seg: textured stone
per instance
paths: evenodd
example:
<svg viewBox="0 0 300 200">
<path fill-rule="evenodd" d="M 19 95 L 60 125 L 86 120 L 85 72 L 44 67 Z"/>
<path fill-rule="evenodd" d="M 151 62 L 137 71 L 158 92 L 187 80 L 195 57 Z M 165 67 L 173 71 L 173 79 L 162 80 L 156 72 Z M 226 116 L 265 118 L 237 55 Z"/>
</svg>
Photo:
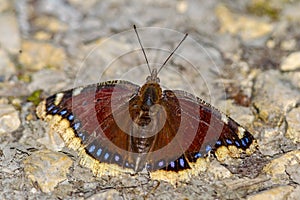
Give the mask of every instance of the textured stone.
<svg viewBox="0 0 300 200">
<path fill-rule="evenodd" d="M 281 175 L 286 173 L 286 170 L 287 166 L 290 166 L 298 164 L 300 159 L 300 150 L 296 150 L 285 154 L 278 158 L 274 159 L 268 164 L 263 168 L 263 171 L 267 172 L 266 173 L 271 175 L 274 180 L 275 180 Z"/>
<path fill-rule="evenodd" d="M 299 100 L 299 91 L 296 89 L 287 87 L 287 83 L 291 80 L 290 74 L 282 74 L 274 70 L 270 70 L 263 73 L 259 74 L 256 80 L 254 87 L 254 100 L 253 98 L 254 106 L 257 108 L 259 117 L 265 122 L 275 127 L 280 126 L 283 120 L 284 114 L 296 105 Z"/>
<path fill-rule="evenodd" d="M 24 160 L 24 170 L 29 179 L 33 182 L 37 182 L 38 185 L 43 192 L 49 192 L 53 191 L 56 186 L 62 181 L 66 180 L 67 176 L 66 176 L 72 164 L 72 160 L 66 155 L 62 153 L 57 152 L 53 152 L 49 150 L 41 150 L 35 152 Z"/>
<path fill-rule="evenodd" d="M 300 99 L 300 95 L 299 90 L 294 87 L 290 87 L 287 85 L 291 85 L 291 74 L 283 74 L 277 71 L 273 70 L 269 70 L 259 74 L 257 77 L 255 82 L 252 101 L 257 113 L 257 119 L 255 123 L 257 127 L 265 126 L 260 132 L 261 137 L 259 141 L 260 150 L 262 154 L 271 156 L 282 152 L 283 148 L 289 148 L 285 150 L 291 151 L 290 146 L 286 144 L 291 141 L 287 140 L 284 140 L 284 134 L 286 130 L 286 125 L 285 121 L 286 113 L 295 108 Z"/>
<path fill-rule="evenodd" d="M 114 189 L 112 189 L 105 191 L 106 192 L 96 194 L 86 199 L 89 200 L 96 200 L 100 199 L 107 200 L 119 200 L 123 199 L 123 198 L 118 191 Z"/>
<path fill-rule="evenodd" d="M 293 109 L 287 114 L 286 119 L 288 126 L 285 136 L 290 139 L 294 141 L 292 142 L 300 142 L 300 107 L 298 107 Z"/>
<path fill-rule="evenodd" d="M 300 52 L 295 52 L 293 53 L 292 53 L 286 57 L 283 61 L 281 65 L 281 70 L 286 71 L 291 71 L 295 70 L 300 69 Z"/>
<path fill-rule="evenodd" d="M 291 166 L 287 166 L 286 172 L 288 173 L 290 177 L 295 183 L 300 184 L 300 170 L 299 172 L 300 166 L 300 162 L 296 164 Z"/>
<path fill-rule="evenodd" d="M 292 194 L 291 192 L 290 194 L 287 198 L 287 200 L 298 200 L 299 198 L 300 190 L 300 186 L 299 185 L 293 190 Z"/>
<path fill-rule="evenodd" d="M 280 187 L 276 187 L 269 190 L 263 191 L 259 193 L 248 197 L 247 200 L 261 200 L 266 199 L 271 200 L 286 199 L 286 195 L 287 196 L 292 192 L 294 188 L 291 186 L 278 186 Z"/>
<path fill-rule="evenodd" d="M 55 68 L 59 68 L 63 67 L 66 63 L 66 56 L 64 50 L 61 48 L 56 47 L 48 43 L 37 42 L 29 41 L 23 41 L 22 46 L 22 52 L 19 56 L 19 60 L 20 62 L 26 69 L 31 70 L 39 70 L 45 67 Z"/>
<path fill-rule="evenodd" d="M 0 134 L 5 133 L 10 133 L 16 130 L 17 130 L 21 123 L 20 120 L 19 116 L 19 112 L 11 105 L 9 105 L 7 100 L 5 99 L 1 99 L 0 102 Z"/>
<path fill-rule="evenodd" d="M 220 162 L 213 161 L 215 162 L 210 163 L 210 167 L 208 168 L 207 172 L 212 174 L 215 179 L 223 179 L 231 177 L 232 175 L 230 171 L 219 163 Z"/>
</svg>

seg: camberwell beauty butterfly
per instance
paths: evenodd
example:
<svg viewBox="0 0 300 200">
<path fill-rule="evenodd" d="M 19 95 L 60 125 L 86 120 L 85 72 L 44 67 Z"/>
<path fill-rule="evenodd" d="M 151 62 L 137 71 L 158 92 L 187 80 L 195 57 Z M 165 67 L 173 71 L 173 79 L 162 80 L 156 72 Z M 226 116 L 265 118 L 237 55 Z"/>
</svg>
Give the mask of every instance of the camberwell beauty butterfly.
<svg viewBox="0 0 300 200">
<path fill-rule="evenodd" d="M 90 168 L 95 175 L 110 174 L 116 174 L 123 171 L 133 173 L 145 170 L 149 171 L 151 176 L 156 179 L 166 180 L 171 182 L 188 178 L 190 174 L 197 174 L 206 168 L 208 154 L 215 155 L 221 161 L 228 157 L 239 157 L 241 153 L 251 154 L 256 149 L 256 143 L 252 135 L 235 121 L 200 99 L 186 92 L 177 90 L 162 90 L 159 82 L 158 73 L 187 36 L 187 34 L 166 60 L 159 70 L 153 69 L 142 87 L 126 81 L 120 80 L 109 81 L 77 88 L 55 94 L 42 101 L 37 108 L 38 117 L 50 122 L 52 131 L 58 132 L 68 147 L 77 151 L 81 160 L 81 164 Z M 149 67 L 148 61 L 135 26 L 135 31 Z"/>
</svg>

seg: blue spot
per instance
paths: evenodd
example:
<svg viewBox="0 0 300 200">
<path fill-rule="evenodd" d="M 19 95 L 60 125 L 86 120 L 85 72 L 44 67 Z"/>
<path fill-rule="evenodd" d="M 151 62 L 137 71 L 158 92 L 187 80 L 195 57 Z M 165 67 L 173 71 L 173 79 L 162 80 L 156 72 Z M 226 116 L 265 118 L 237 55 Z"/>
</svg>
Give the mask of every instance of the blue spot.
<svg viewBox="0 0 300 200">
<path fill-rule="evenodd" d="M 240 141 L 235 140 L 235 143 L 237 147 L 240 147 L 241 146 L 239 142 Z"/>
<path fill-rule="evenodd" d="M 101 155 L 102 151 L 102 150 L 103 149 L 99 148 L 96 153 L 97 156 L 99 157 Z"/>
<path fill-rule="evenodd" d="M 95 150 L 95 145 L 94 145 L 90 146 L 91 147 L 87 150 L 91 153 Z"/>
<path fill-rule="evenodd" d="M 115 158 L 116 163 L 117 162 L 120 160 L 120 156 L 119 155 L 115 155 L 114 160 Z"/>
<path fill-rule="evenodd" d="M 125 164 L 126 167 L 129 167 L 129 163 L 127 161 Z"/>
<path fill-rule="evenodd" d="M 216 143 L 217 145 L 221 145 L 222 144 L 220 140 L 219 139 Z"/>
<path fill-rule="evenodd" d="M 175 168 L 175 162 L 173 161 L 170 162 L 170 167 L 173 168 Z"/>
<path fill-rule="evenodd" d="M 196 159 L 202 157 L 202 154 L 199 152 L 194 155 L 194 156 Z"/>
<path fill-rule="evenodd" d="M 72 114 L 71 113 L 68 117 L 68 120 L 71 121 L 74 119 L 74 115 Z"/>
<path fill-rule="evenodd" d="M 158 165 L 159 167 L 163 167 L 164 165 L 164 161 L 159 161 Z"/>
<path fill-rule="evenodd" d="M 78 134 L 78 138 L 79 136 L 82 140 L 83 142 L 85 139 L 85 134 L 83 132 L 79 132 Z"/>
<path fill-rule="evenodd" d="M 209 145 L 207 145 L 205 149 L 206 151 L 207 152 L 208 152 L 212 150 L 212 147 Z"/>
<path fill-rule="evenodd" d="M 246 138 L 243 138 L 245 141 L 247 145 L 249 142 L 249 138 L 245 137 Z"/>
<path fill-rule="evenodd" d="M 106 161 L 108 159 L 110 155 L 108 154 L 110 153 L 105 153 L 104 158 Z"/>
<path fill-rule="evenodd" d="M 50 105 L 47 109 L 47 111 L 48 111 L 52 110 L 55 106 L 54 105 Z"/>
<path fill-rule="evenodd" d="M 74 130 L 78 130 L 79 129 L 81 124 L 79 123 L 81 122 L 76 122 L 73 126 Z"/>
<path fill-rule="evenodd" d="M 245 138 L 241 139 L 242 145 L 245 147 L 247 147 L 247 144 L 245 140 L 243 139 Z"/>
<path fill-rule="evenodd" d="M 226 139 L 226 143 L 230 145 L 234 143 L 229 139 Z"/>
<path fill-rule="evenodd" d="M 146 165 L 146 169 L 149 169 L 147 170 L 151 169 L 151 164 L 147 163 Z"/>
<path fill-rule="evenodd" d="M 61 111 L 60 114 L 61 115 L 65 115 L 67 113 L 67 109 L 66 111 L 65 109 Z"/>
<path fill-rule="evenodd" d="M 183 158 L 180 158 L 179 161 L 180 166 L 183 168 L 184 168 L 185 164 L 185 162 Z"/>
<path fill-rule="evenodd" d="M 58 110 L 56 107 L 53 111 L 52 109 L 52 114 L 55 114 L 59 111 Z"/>
</svg>

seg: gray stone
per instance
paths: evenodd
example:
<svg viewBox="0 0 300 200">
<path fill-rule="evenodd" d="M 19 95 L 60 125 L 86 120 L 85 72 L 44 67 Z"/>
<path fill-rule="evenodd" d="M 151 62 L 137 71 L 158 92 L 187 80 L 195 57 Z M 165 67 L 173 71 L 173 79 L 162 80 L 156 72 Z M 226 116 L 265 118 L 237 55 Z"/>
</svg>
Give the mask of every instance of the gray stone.
<svg viewBox="0 0 300 200">
<path fill-rule="evenodd" d="M 28 85 L 28 89 L 32 92 L 39 89 L 42 89 L 46 91 L 51 93 L 60 91 L 61 90 L 66 89 L 66 86 L 69 80 L 63 72 L 54 70 L 46 69 L 47 70 L 42 70 L 37 72 L 32 75 L 32 82 Z"/>
<path fill-rule="evenodd" d="M 287 129 L 286 134 L 285 136 L 290 139 L 294 141 L 292 142 L 300 142 L 300 108 L 298 107 L 291 110 L 291 111 L 287 113 L 286 119 L 287 125 L 288 126 Z"/>
<path fill-rule="evenodd" d="M 115 189 L 112 189 L 108 190 L 104 192 L 96 194 L 86 199 L 89 200 L 99 200 L 97 199 L 110 200 L 114 199 L 118 200 L 122 200 L 123 198 L 120 193 L 116 190 Z"/>
<path fill-rule="evenodd" d="M 20 120 L 19 116 L 19 112 L 11 105 L 9 105 L 7 100 L 5 99 L 0 99 L 0 134 L 6 133 L 10 133 L 16 130 L 17 130 L 21 123 Z"/>
<path fill-rule="evenodd" d="M 262 153 L 268 155 L 272 155 L 281 152 L 283 147 L 286 145 L 287 147 L 291 145 L 287 140 L 282 139 L 286 128 L 286 124 L 284 122 L 286 113 L 296 106 L 300 99 L 300 93 L 297 89 L 289 87 L 290 81 L 290 74 L 282 74 L 279 72 L 272 70 L 259 74 L 257 78 L 254 87 L 254 94 L 253 103 L 255 108 L 257 112 L 257 117 L 262 121 L 257 123 L 257 125 L 262 123 L 265 127 L 260 132 L 262 137 L 260 141 L 260 149 Z"/>
<path fill-rule="evenodd" d="M 72 160 L 66 155 L 62 153 L 57 152 L 53 152 L 49 150 L 41 150 L 35 152 L 23 161 L 24 165 L 24 169 L 27 176 L 32 182 L 37 182 L 42 191 L 47 193 L 53 191 L 57 184 L 61 182 L 67 178 L 67 174 L 71 165 L 72 165 Z"/>
<path fill-rule="evenodd" d="M 286 71 L 291 71 L 295 70 L 300 69 L 300 52 L 295 52 L 293 53 L 292 53 L 285 58 L 282 62 L 281 66 L 281 70 Z"/>
<path fill-rule="evenodd" d="M 20 38 L 17 21 L 16 16 L 12 13 L 14 12 L 10 12 L 8 13 L 0 13 L 0 27 L 2 27 L 0 30 L 0 43 L 1 47 L 7 50 L 12 53 L 17 53 L 20 49 L 21 48 L 20 41 L 21 40 Z"/>
<path fill-rule="evenodd" d="M 7 53 L 2 49 L 0 49 L 0 72 L 1 70 L 0 78 L 0 82 L 4 81 L 5 80 L 16 73 L 16 70 L 14 65 L 11 61 Z"/>
</svg>

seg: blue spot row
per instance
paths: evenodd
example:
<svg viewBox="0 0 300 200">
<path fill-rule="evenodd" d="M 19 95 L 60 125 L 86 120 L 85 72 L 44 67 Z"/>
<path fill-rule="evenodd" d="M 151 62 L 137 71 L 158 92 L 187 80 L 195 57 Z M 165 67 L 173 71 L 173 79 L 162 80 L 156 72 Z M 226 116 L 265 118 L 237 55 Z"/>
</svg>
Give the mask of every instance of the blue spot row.
<svg viewBox="0 0 300 200">
<path fill-rule="evenodd" d="M 239 140 L 233 140 L 226 138 L 225 141 L 227 145 L 234 145 L 239 148 L 243 147 L 247 148 L 251 142 L 251 140 L 247 137 L 245 137 Z M 216 143 L 219 145 L 221 144 Z"/>
<path fill-rule="evenodd" d="M 50 104 L 50 106 L 46 108 L 47 112 L 49 112 L 53 115 L 58 114 L 62 116 L 62 117 L 66 117 L 68 121 L 69 120 L 71 122 L 73 121 L 75 117 L 74 116 L 71 112 L 70 114 L 67 109 L 63 109 L 60 111 L 59 112 L 59 108 L 52 104 L 51 106 Z"/>
<path fill-rule="evenodd" d="M 104 161 L 109 162 L 109 161 L 117 163 L 121 165 L 123 164 L 122 161 L 122 157 L 118 154 L 117 153 L 112 156 L 113 155 L 111 153 L 106 151 L 101 147 L 98 148 L 95 144 L 92 144 L 86 148 L 88 153 L 90 154 L 98 160 L 102 162 Z M 131 167 L 133 166 L 128 164 L 130 163 L 126 162 L 127 164 L 126 168 L 127 167 Z M 112 161 L 110 158 L 112 157 Z"/>
</svg>

